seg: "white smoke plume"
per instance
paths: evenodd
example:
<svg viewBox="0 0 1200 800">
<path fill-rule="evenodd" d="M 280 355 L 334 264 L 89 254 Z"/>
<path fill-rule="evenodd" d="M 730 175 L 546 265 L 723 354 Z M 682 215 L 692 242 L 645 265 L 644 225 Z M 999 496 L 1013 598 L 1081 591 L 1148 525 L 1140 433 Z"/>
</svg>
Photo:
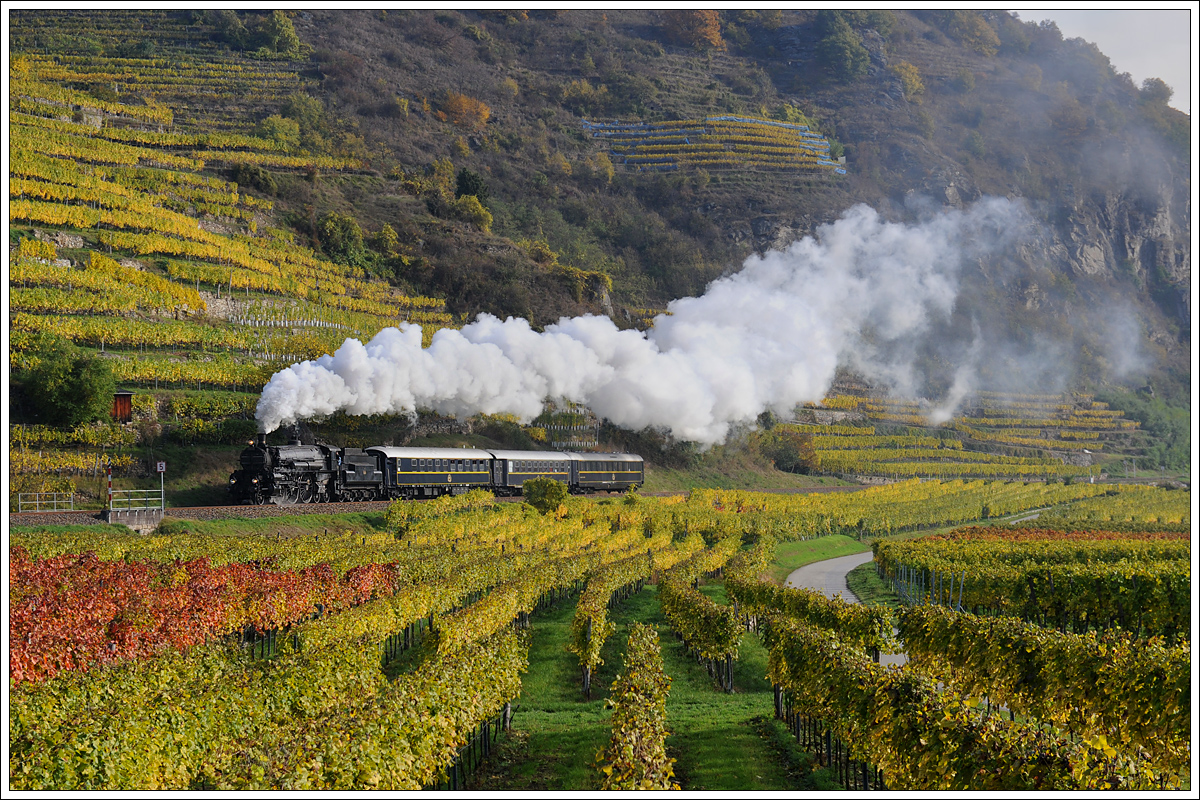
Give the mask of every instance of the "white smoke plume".
<svg viewBox="0 0 1200 800">
<path fill-rule="evenodd" d="M 383 329 L 367 345 L 350 338 L 333 354 L 292 366 L 275 374 L 264 389 L 256 414 L 261 429 L 268 432 L 288 422 L 344 411 L 349 414 L 412 413 L 419 407 L 461 417 L 481 413 L 508 413 L 528 421 L 539 414 L 547 397 L 579 402 L 620 427 L 667 429 L 677 438 L 709 445 L 722 442 L 735 424 L 751 422 L 766 409 L 786 416 L 797 403 L 822 400 L 840 364 L 851 365 L 870 380 L 901 388 L 912 388 L 912 362 L 895 354 L 913 352 L 933 320 L 948 318 L 955 305 L 961 264 L 996 253 L 1032 224 L 1019 203 L 989 197 L 962 211 L 946 209 L 914 224 L 889 223 L 863 204 L 786 249 L 748 258 L 740 272 L 714 281 L 702 296 L 674 300 L 648 333 L 618 329 L 607 316 L 566 317 L 536 333 L 524 319 L 500 320 L 485 313 L 460 330 L 440 330 L 423 350 L 419 325 Z"/>
</svg>

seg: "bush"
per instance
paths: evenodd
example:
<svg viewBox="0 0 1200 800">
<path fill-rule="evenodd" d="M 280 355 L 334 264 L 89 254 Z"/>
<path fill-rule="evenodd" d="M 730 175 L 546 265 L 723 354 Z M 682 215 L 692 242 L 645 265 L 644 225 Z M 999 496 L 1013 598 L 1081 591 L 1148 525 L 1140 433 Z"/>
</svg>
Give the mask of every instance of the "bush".
<svg viewBox="0 0 1200 800">
<path fill-rule="evenodd" d="M 449 92 L 438 113 L 438 117 L 444 121 L 448 121 L 457 126 L 474 131 L 483 130 L 491 114 L 490 108 L 483 102 L 474 98 L 454 92 Z"/>
<path fill-rule="evenodd" d="M 43 420 L 47 423 L 73 427 L 90 422 L 108 420 L 111 411 L 116 384 L 111 368 L 106 360 L 82 351 L 70 342 L 54 336 L 42 334 L 37 337 L 31 349 L 33 366 L 20 375 L 27 395 L 39 409 Z"/>
<path fill-rule="evenodd" d="M 482 203 L 486 203 L 490 196 L 490 190 L 482 176 L 468 169 L 464 168 L 459 171 L 456 181 L 455 197 L 459 198 L 469 195 L 475 196 Z"/>
<path fill-rule="evenodd" d="M 568 499 L 569 491 L 566 484 L 550 478 L 535 478 L 524 483 L 522 491 L 526 502 L 544 515 L 556 510 Z"/>
<path fill-rule="evenodd" d="M 275 114 L 259 122 L 255 129 L 256 136 L 273 141 L 278 149 L 284 152 L 290 152 L 296 150 L 300 144 L 300 127 L 298 121 Z"/>
<path fill-rule="evenodd" d="M 869 54 L 863 45 L 861 36 L 842 20 L 834 19 L 830 22 L 831 32 L 818 42 L 816 50 L 817 57 L 825 69 L 839 81 L 850 82 L 866 74 L 869 66 Z"/>
<path fill-rule="evenodd" d="M 352 216 L 330 211 L 320 219 L 317 228 L 317 234 L 324 251 L 333 261 L 352 266 L 365 266 L 366 254 L 363 234 L 361 228 Z"/>
<path fill-rule="evenodd" d="M 253 187 L 268 195 L 276 195 L 278 191 L 278 185 L 271 173 L 260 166 L 249 164 L 240 164 L 232 171 L 232 179 L 241 187 Z"/>
<path fill-rule="evenodd" d="M 475 226 L 485 233 L 490 233 L 493 220 L 492 214 L 484 208 L 477 197 L 473 195 L 464 195 L 450 204 L 453 216 L 458 219 L 471 224 Z"/>
<path fill-rule="evenodd" d="M 899 62 L 888 69 L 897 75 L 901 82 L 904 96 L 908 102 L 920 103 L 920 96 L 924 93 L 925 88 L 918 69 L 913 65 L 907 62 Z"/>
</svg>

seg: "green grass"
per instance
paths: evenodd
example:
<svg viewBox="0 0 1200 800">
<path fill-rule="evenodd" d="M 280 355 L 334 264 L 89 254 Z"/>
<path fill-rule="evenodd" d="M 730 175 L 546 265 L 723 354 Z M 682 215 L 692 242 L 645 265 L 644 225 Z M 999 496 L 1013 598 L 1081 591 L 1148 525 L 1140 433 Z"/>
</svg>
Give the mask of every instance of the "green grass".
<svg viewBox="0 0 1200 800">
<path fill-rule="evenodd" d="M 103 534 L 121 536 L 133 535 L 133 530 L 124 525 L 116 524 L 105 524 L 101 523 L 93 525 L 11 525 L 9 531 L 18 533 L 27 532 L 42 532 L 64 536 L 68 536 L 81 533 L 92 534 Z"/>
<path fill-rule="evenodd" d="M 304 535 L 329 530 L 362 534 L 383 532 L 386 528 L 384 514 L 380 511 L 336 514 L 306 514 L 248 519 L 221 519 L 205 521 L 168 517 L 164 522 L 163 531 L 174 535 L 183 534 L 241 537 L 252 536 L 278 536 L 285 538 L 295 535 Z"/>
<path fill-rule="evenodd" d="M 604 663 L 592 677 L 592 700 L 583 698 L 578 660 L 565 649 L 575 605 L 571 601 L 534 616 L 529 670 L 524 677 L 511 732 L 472 779 L 469 789 L 514 791 L 551 790 L 564 791 L 597 790 L 601 782 L 596 760 L 611 737 L 611 712 L 604 706 L 608 691 L 619 670 L 630 623 L 641 622 L 658 628 L 665 669 L 672 680 L 667 707 L 669 735 L 666 745 L 683 790 L 792 790 L 815 787 L 811 763 L 793 747 L 789 749 L 785 729 L 773 720 L 773 693 L 766 675 L 766 652 L 756 635 L 746 634 L 734 670 L 734 693 L 719 690 L 704 666 L 685 653 L 660 611 L 653 585 L 631 598 L 610 616 L 618 629 L 607 639 L 602 655 Z M 719 602 L 725 601 L 722 586 L 709 584 L 701 589 Z"/>
<path fill-rule="evenodd" d="M 692 468 L 674 468 L 647 464 L 643 492 L 685 492 L 697 487 L 720 489 L 761 490 L 784 489 L 805 489 L 817 487 L 854 485 L 833 477 L 819 477 L 800 475 L 763 467 L 742 459 L 731 458 L 723 460 L 707 462 Z"/>
<path fill-rule="evenodd" d="M 860 565 L 847 574 L 847 585 L 863 605 L 871 607 L 876 607 L 880 606 L 898 610 L 903 607 L 898 596 L 883 579 L 877 576 L 875 561 Z"/>
<path fill-rule="evenodd" d="M 783 584 L 789 574 L 802 566 L 824 560 L 869 551 L 871 546 L 848 536 L 840 535 L 834 535 L 799 541 L 790 541 L 778 543 L 776 550 L 776 561 L 769 569 L 768 575 L 776 584 Z"/>
</svg>

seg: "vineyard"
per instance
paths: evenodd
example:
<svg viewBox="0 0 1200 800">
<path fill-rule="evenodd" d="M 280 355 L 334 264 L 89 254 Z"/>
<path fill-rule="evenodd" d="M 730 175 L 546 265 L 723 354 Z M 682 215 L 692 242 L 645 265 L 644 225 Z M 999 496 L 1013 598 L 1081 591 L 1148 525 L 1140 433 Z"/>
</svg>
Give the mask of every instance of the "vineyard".
<svg viewBox="0 0 1200 800">
<path fill-rule="evenodd" d="M 81 343 L 113 342 L 119 347 L 188 348 L 214 345 L 236 349 L 248 361 L 265 355 L 302 352 L 258 334 L 257 327 L 283 325 L 293 337 L 312 328 L 329 332 L 318 344 L 327 349 L 349 335 L 369 337 L 383 327 L 407 321 L 440 328 L 455 323 L 438 299 L 402 296 L 357 268 L 333 262 L 294 242 L 292 235 L 275 228 L 270 198 L 219 176 L 232 165 L 253 165 L 278 171 L 359 169 L 356 159 L 299 154 L 290 143 L 253 133 L 253 118 L 236 113 L 247 105 L 277 111 L 283 102 L 306 88 L 297 63 L 239 58 L 203 45 L 171 15 L 155 11 L 153 23 L 160 34 L 177 36 L 162 54 L 146 58 L 64 54 L 57 49 L 61 35 L 104 36 L 108 25 L 75 14 L 54 15 L 53 36 L 42 20 L 26 14 L 14 31 L 15 57 L 10 76 L 12 170 L 10 220 L 25 242 L 12 257 L 13 311 L 54 318 L 54 332 Z M 131 323 L 180 318 L 206 332 L 157 337 Z M 223 313 L 215 314 L 200 297 L 229 300 Z M 87 324 L 70 324 L 62 315 L 84 316 Z M 99 96 L 72 87 L 105 86 Z M 58 242 L 60 252 L 36 245 Z M 147 30 L 146 20 L 138 18 L 135 30 Z M 110 257 L 111 264 L 99 269 L 96 261 Z M 103 276 L 126 285 L 106 285 Z"/>
<path fill-rule="evenodd" d="M 830 158 L 830 142 L 821 134 L 810 131 L 808 126 L 766 119 L 728 115 L 655 123 L 596 123 L 584 121 L 584 130 L 605 143 L 621 165 L 636 171 L 672 171 L 682 168 L 716 170 L 753 168 L 775 170 L 829 171 L 840 176 L 847 171 Z"/>
<path fill-rule="evenodd" d="M 177 521 L 146 537 L 100 526 L 66 530 L 13 529 L 10 544 L 10 775 L 15 789 L 457 789 L 521 726 L 531 648 L 547 630 L 540 621 L 566 602 L 565 642 L 554 677 L 582 708 L 595 703 L 612 707 L 609 746 L 575 756 L 592 766 L 582 788 L 668 788 L 677 783 L 676 758 L 695 763 L 674 741 L 668 650 L 704 667 L 712 704 L 741 703 L 738 689 L 762 680 L 740 666 L 749 646 L 775 689 L 774 716 L 842 785 L 897 789 L 1156 788 L 1188 781 L 1190 541 L 1169 522 L 1127 533 L 973 527 L 919 539 L 874 538 L 878 568 L 908 603 L 897 615 L 762 581 L 778 543 L 833 535 L 897 532 L 978 520 L 988 502 L 1009 512 L 1066 503 L 1070 513 L 1163 516 L 1183 492 L 1076 485 L 912 482 L 845 495 L 774 495 L 706 490 L 669 498 L 573 499 L 544 516 L 525 504 L 498 503 L 485 491 L 420 503 L 398 503 L 366 526 L 299 528 L 287 522 L 238 530 Z M 628 604 L 657 597 L 661 623 L 629 626 L 627 636 L 612 640 Z M 904 647 L 907 667 L 880 667 L 871 656 Z M 761 715 L 771 716 L 771 692 L 755 691 Z M 611 688 L 590 678 L 617 670 Z"/>
<path fill-rule="evenodd" d="M 797 437 L 804 462 L 811 472 L 849 477 L 928 478 L 1003 478 L 1023 480 L 1095 480 L 1118 456 L 1108 457 L 1107 449 L 1123 453 L 1137 449 L 1129 437 L 1139 425 L 1085 394 L 1015 396 L 983 391 L 967 399 L 955 417 L 934 423 L 935 411 L 928 403 L 877 396 L 863 387 L 854 392 L 833 392 L 820 403 L 798 408 L 795 422 L 776 425 L 775 433 Z M 844 420 L 834 425 L 828 419 Z"/>
<path fill-rule="evenodd" d="M 420 323 L 427 345 L 436 329 L 461 325 L 439 299 L 401 294 L 360 268 L 336 262 L 299 243 L 282 227 L 269 192 L 228 179 L 240 165 L 282 173 L 353 172 L 363 167 L 354 157 L 315 155 L 254 128 L 256 121 L 312 87 L 300 61 L 242 57 L 216 47 L 176 14 L 115 12 L 104 19 L 68 12 L 20 15 L 12 27 L 14 56 L 10 69 L 10 362 L 17 371 L 37 367 L 36 344 L 48 334 L 103 357 L 121 387 L 136 391 L 138 419 L 158 422 L 150 407 L 170 403 L 174 396 L 218 391 L 257 394 L 273 373 L 292 363 L 333 352 L 348 336 L 366 341 L 386 326 Z M 139 473 L 130 451 L 145 436 L 129 427 L 118 433 L 84 436 L 77 430 L 10 435 L 11 491 L 75 490 L 78 476 L 94 476 L 110 462 L 118 478 Z M 176 411 L 162 415 L 168 439 L 184 444 L 233 444 L 246 440 L 248 424 L 213 410 Z M 125 42 L 122 54 L 83 54 L 65 44 L 113 36 Z"/>
</svg>

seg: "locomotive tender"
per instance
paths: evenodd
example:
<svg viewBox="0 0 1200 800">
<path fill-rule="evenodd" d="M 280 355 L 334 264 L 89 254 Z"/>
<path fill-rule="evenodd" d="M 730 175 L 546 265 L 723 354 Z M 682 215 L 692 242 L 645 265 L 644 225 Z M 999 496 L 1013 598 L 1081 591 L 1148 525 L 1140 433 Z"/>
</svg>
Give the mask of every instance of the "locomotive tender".
<svg viewBox="0 0 1200 800">
<path fill-rule="evenodd" d="M 546 477 L 567 484 L 571 492 L 622 491 L 644 484 L 643 458 L 633 454 L 397 447 L 339 448 L 326 445 L 304 445 L 295 440 L 285 446 L 268 446 L 262 433 L 239 455 L 241 468 L 230 475 L 229 490 L 235 502 L 245 504 L 283 504 L 427 498 L 464 493 L 473 489 L 486 489 L 498 495 L 519 495 L 524 481 Z"/>
</svg>

